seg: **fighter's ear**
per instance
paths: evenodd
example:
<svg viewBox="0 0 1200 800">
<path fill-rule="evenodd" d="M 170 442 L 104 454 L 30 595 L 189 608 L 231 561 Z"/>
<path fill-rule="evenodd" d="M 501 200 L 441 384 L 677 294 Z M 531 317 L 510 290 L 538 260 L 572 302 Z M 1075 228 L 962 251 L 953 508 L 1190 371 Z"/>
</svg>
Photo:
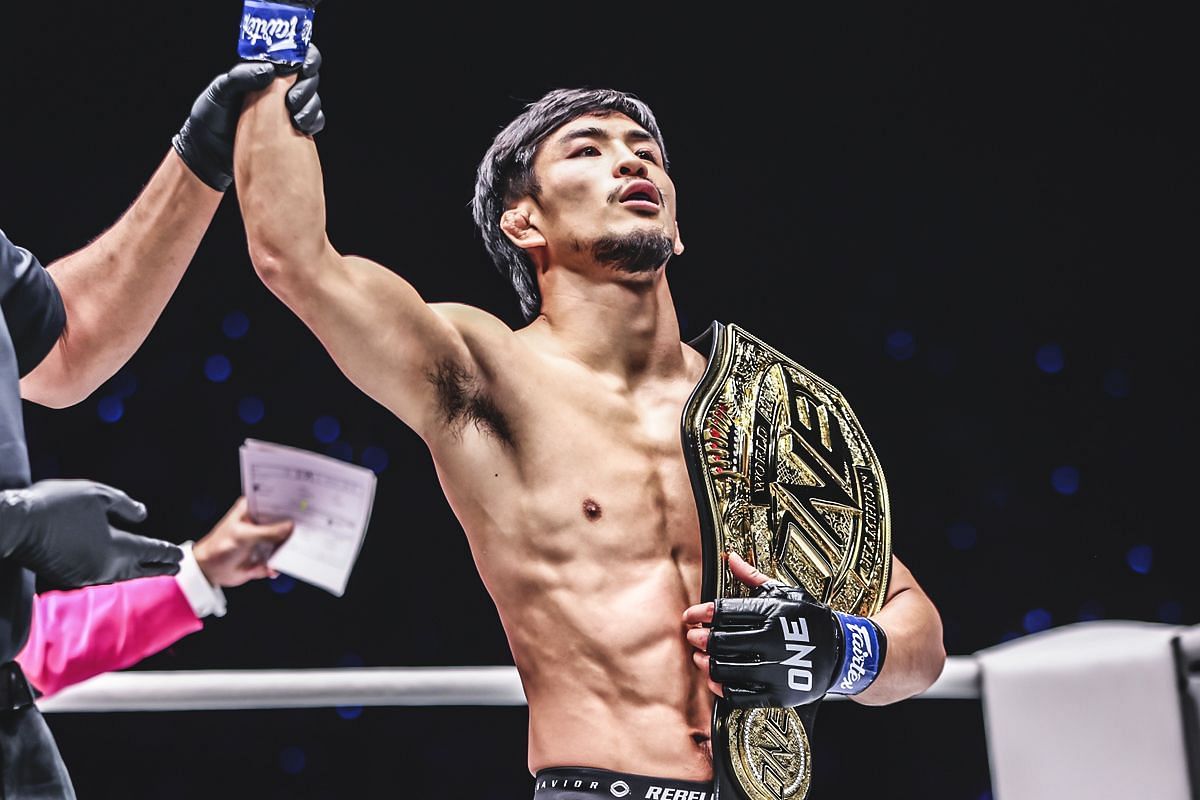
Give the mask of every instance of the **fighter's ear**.
<svg viewBox="0 0 1200 800">
<path fill-rule="evenodd" d="M 527 212 L 519 207 L 506 210 L 501 216 L 500 225 L 501 229 L 515 246 L 522 249 L 527 249 L 545 245 L 545 239 L 532 223 Z"/>
<path fill-rule="evenodd" d="M 684 251 L 684 245 L 682 240 L 680 227 L 677 219 L 675 222 L 675 231 L 673 251 L 676 256 L 681 255 Z"/>
</svg>

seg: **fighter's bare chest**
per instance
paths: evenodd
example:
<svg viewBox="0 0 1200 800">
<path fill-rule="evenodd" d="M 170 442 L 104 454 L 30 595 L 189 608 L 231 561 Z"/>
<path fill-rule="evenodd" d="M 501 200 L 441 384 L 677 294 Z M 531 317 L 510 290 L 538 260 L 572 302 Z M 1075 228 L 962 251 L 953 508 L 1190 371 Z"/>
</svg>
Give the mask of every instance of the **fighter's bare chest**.
<svg viewBox="0 0 1200 800">
<path fill-rule="evenodd" d="M 620 392 L 578 381 L 575 385 L 559 385 L 539 397 L 536 427 L 525 436 L 522 456 L 527 480 L 532 480 L 539 505 L 554 516 L 565 515 L 564 522 L 583 520 L 599 537 L 609 532 L 622 544 L 648 546 L 688 554 L 699 547 L 697 515 L 680 438 L 680 420 L 688 389 L 686 385 L 638 393 Z"/>
</svg>

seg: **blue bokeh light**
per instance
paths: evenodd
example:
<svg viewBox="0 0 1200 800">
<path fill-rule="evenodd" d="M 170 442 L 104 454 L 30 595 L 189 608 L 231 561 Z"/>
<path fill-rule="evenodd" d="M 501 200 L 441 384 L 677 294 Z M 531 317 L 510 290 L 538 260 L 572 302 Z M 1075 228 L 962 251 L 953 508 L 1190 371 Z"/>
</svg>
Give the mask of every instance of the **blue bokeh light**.
<svg viewBox="0 0 1200 800">
<path fill-rule="evenodd" d="M 1071 466 L 1061 466 L 1053 470 L 1051 477 L 1051 482 L 1055 491 L 1063 495 L 1073 495 L 1078 491 L 1080 484 L 1080 474 L 1078 468 Z"/>
<path fill-rule="evenodd" d="M 249 396 L 241 399 L 238 404 L 238 415 L 241 420 L 248 424 L 255 424 L 262 420 L 265 414 L 265 407 L 263 402 L 259 397 Z"/>
<path fill-rule="evenodd" d="M 1124 398 L 1128 396 L 1130 392 L 1130 383 L 1128 375 L 1124 370 L 1115 368 L 1109 370 L 1104 377 L 1104 389 L 1106 393 L 1115 398 Z"/>
<path fill-rule="evenodd" d="M 383 471 L 388 466 L 389 460 L 387 452 L 383 448 L 376 446 L 368 446 L 363 451 L 360 458 L 362 465 L 370 469 L 377 474 Z"/>
<path fill-rule="evenodd" d="M 1000 638 L 1000 643 L 1011 641 L 1021 637 L 1022 634 L 1018 632 L 1009 630 L 1003 633 Z"/>
<path fill-rule="evenodd" d="M 1048 374 L 1056 374 L 1062 371 L 1065 365 L 1065 360 L 1062 348 L 1057 344 L 1052 343 L 1044 345 L 1037 350 L 1036 357 L 1036 362 L 1039 369 Z"/>
<path fill-rule="evenodd" d="M 1023 627 L 1027 633 L 1036 633 L 1048 629 L 1052 623 L 1052 618 L 1050 612 L 1044 609 L 1038 608 L 1030 611 L 1026 613 L 1023 619 Z"/>
<path fill-rule="evenodd" d="M 295 579 L 288 575 L 281 573 L 278 576 L 269 580 L 269 584 L 272 591 L 277 594 L 285 594 L 293 590 L 296 585 Z"/>
<path fill-rule="evenodd" d="M 327 415 L 319 416 L 314 422 L 313 427 L 313 434 L 320 442 L 328 444 L 333 442 L 339 437 L 341 430 L 339 421 L 334 417 Z"/>
<path fill-rule="evenodd" d="M 230 377 L 232 370 L 232 366 L 230 360 L 222 354 L 215 354 L 206 359 L 204 369 L 206 377 L 211 381 L 216 382 L 223 382 Z"/>
<path fill-rule="evenodd" d="M 304 751 L 300 747 L 294 746 L 284 747 L 280 754 L 280 766 L 283 771 L 288 774 L 293 775 L 299 774 L 305 768 L 306 762 L 306 757 Z"/>
<path fill-rule="evenodd" d="M 363 712 L 363 706 L 336 706 L 336 712 L 339 717 L 346 720 L 352 720 L 361 716 Z"/>
<path fill-rule="evenodd" d="M 250 323 L 247 315 L 240 311 L 233 311 L 226 315 L 222 321 L 222 330 L 225 336 L 234 340 L 242 338 L 248 332 Z"/>
<path fill-rule="evenodd" d="M 916 354 L 916 343 L 914 335 L 910 332 L 902 329 L 898 329 L 888 334 L 885 341 L 885 349 L 888 355 L 895 360 L 909 360 Z"/>
<path fill-rule="evenodd" d="M 952 547 L 957 550 L 962 551 L 973 549 L 977 543 L 977 529 L 972 525 L 965 522 L 956 522 L 949 527 L 947 532 L 949 541 Z"/>
<path fill-rule="evenodd" d="M 124 411 L 123 401 L 120 397 L 111 395 L 100 398 L 97 409 L 99 418 L 106 423 L 114 423 L 118 421 L 122 418 Z"/>
<path fill-rule="evenodd" d="M 1153 549 L 1148 545 L 1139 545 L 1131 548 L 1127 553 L 1126 560 L 1129 567 L 1135 572 L 1143 575 L 1147 574 L 1151 571 L 1153 563 Z"/>
</svg>

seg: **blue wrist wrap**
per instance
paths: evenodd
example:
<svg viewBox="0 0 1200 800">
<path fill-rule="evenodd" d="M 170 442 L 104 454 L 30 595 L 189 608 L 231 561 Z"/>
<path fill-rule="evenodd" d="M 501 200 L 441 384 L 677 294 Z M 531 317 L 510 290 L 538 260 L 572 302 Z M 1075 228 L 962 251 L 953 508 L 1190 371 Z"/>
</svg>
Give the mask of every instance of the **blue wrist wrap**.
<svg viewBox="0 0 1200 800">
<path fill-rule="evenodd" d="M 866 618 L 838 612 L 833 612 L 841 626 L 844 649 L 843 660 L 840 671 L 829 693 L 851 695 L 861 693 L 875 680 L 882 666 L 887 641 L 881 631 L 873 622 Z"/>
<path fill-rule="evenodd" d="M 238 55 L 241 59 L 267 61 L 287 65 L 303 64 L 312 35 L 314 12 L 312 8 L 262 0 L 245 0 L 238 42 Z"/>
</svg>

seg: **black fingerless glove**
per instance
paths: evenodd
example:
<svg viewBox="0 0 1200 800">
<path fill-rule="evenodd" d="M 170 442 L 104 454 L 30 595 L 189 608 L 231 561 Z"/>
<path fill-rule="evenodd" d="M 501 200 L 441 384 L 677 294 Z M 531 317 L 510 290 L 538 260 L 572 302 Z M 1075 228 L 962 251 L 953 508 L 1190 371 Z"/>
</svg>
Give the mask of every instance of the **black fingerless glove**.
<svg viewBox="0 0 1200 800">
<path fill-rule="evenodd" d="M 711 679 L 722 684 L 725 698 L 735 708 L 800 706 L 821 699 L 826 693 L 857 694 L 872 683 L 881 670 L 886 652 L 886 637 L 882 629 L 868 618 L 837 612 L 814 601 L 801 589 L 769 581 L 747 598 L 717 598 L 707 647 Z"/>
<path fill-rule="evenodd" d="M 146 517 L 145 507 L 114 487 L 86 480 L 44 480 L 24 489 L 0 491 L 0 558 L 9 559 L 34 572 L 44 584 L 63 589 L 157 575 L 177 574 L 183 554 L 179 547 L 170 543 L 133 534 L 110 526 L 110 517 L 129 522 L 140 522 Z"/>
</svg>

